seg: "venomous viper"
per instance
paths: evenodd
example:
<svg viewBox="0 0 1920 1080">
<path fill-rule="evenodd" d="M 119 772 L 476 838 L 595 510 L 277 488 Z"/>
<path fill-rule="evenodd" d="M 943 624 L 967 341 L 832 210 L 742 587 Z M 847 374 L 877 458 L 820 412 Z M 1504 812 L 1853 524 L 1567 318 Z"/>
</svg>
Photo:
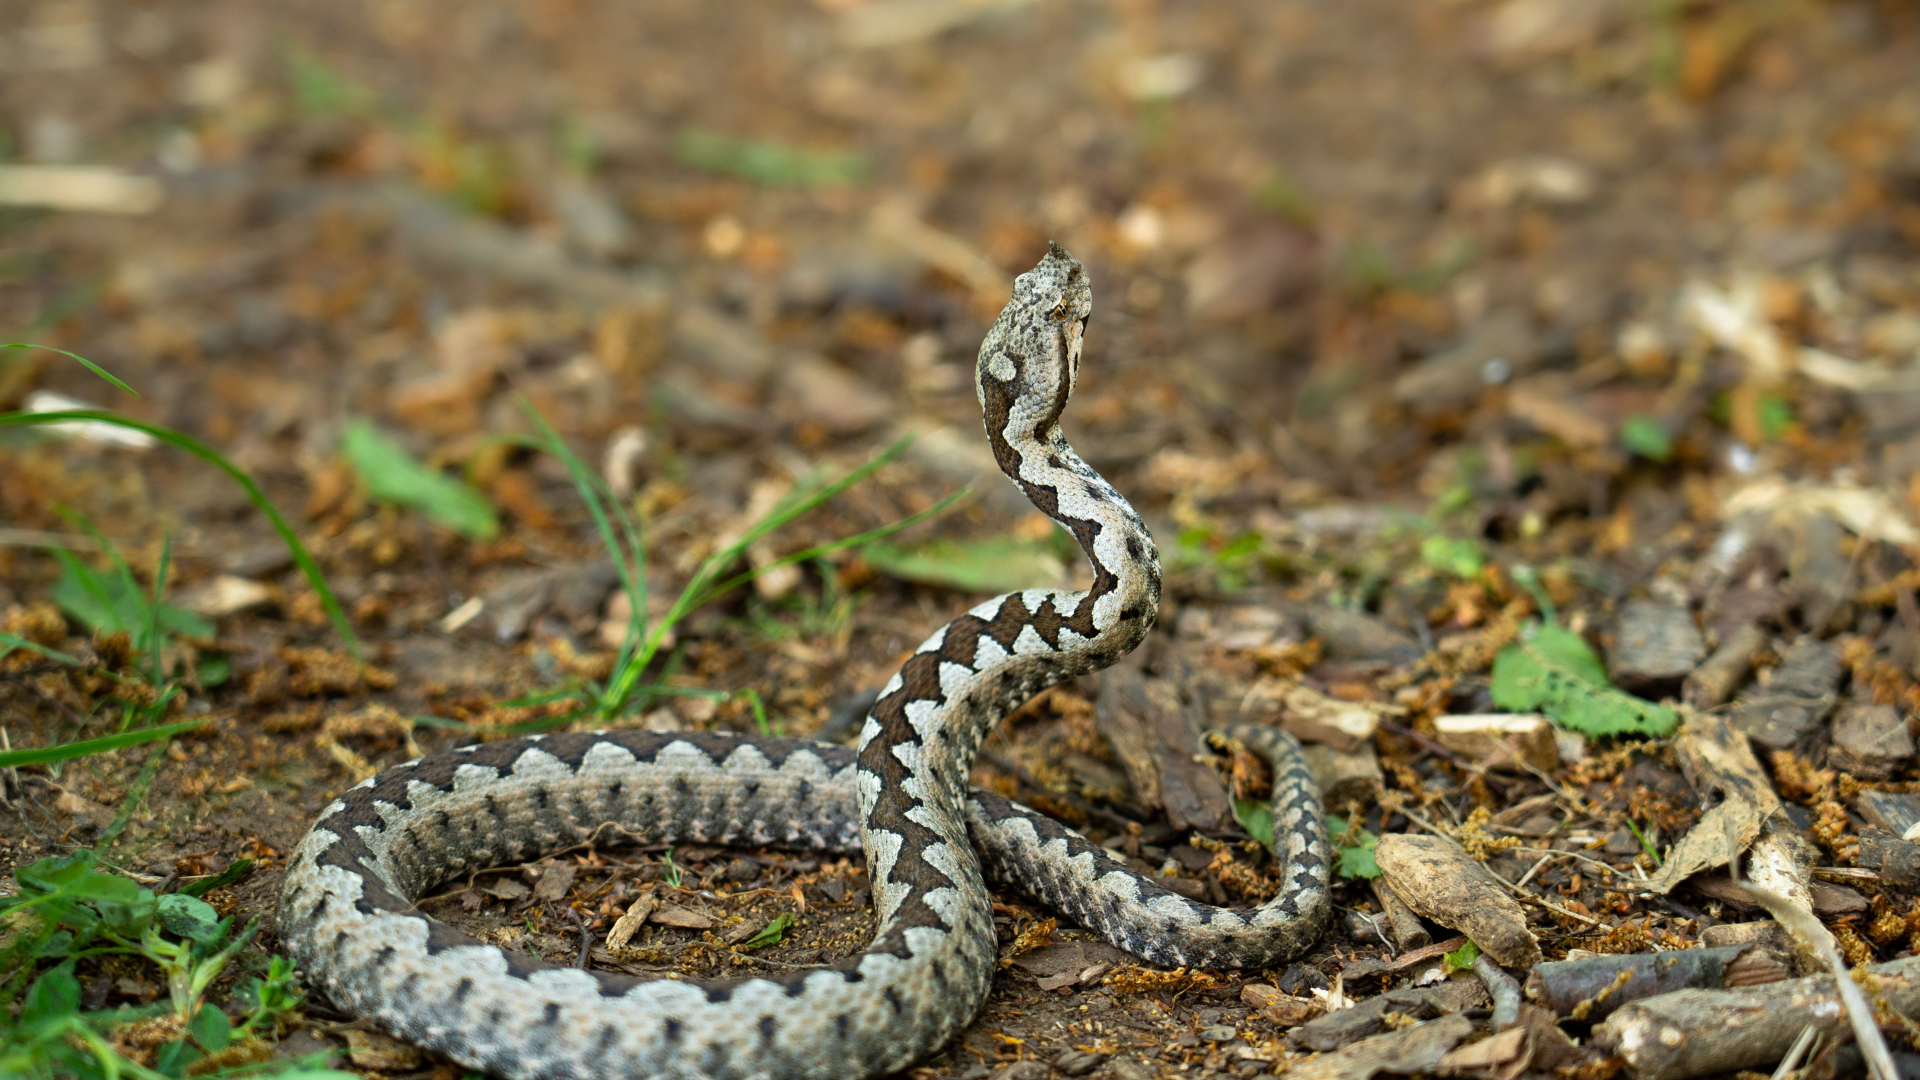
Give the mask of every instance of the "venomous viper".
<svg viewBox="0 0 1920 1080">
<path fill-rule="evenodd" d="M 1082 265 L 1057 245 L 1024 276 L 979 350 L 977 388 L 994 457 L 1037 507 L 1071 530 L 1089 557 L 1095 579 L 1087 591 L 1030 590 L 990 599 L 932 634 L 885 686 L 853 751 L 815 742 L 701 733 L 600 732 L 523 737 L 437 754 L 383 771 L 327 806 L 292 858 L 278 904 L 281 935 L 310 980 L 338 1004 L 402 1038 L 503 1077 L 857 1078 L 895 1071 L 938 1048 L 970 1022 L 990 989 L 997 942 L 986 878 L 1014 885 L 1129 951 L 1160 964 L 1263 967 L 1288 960 L 1316 940 L 1329 911 L 1327 842 L 1316 791 L 1293 737 L 1259 726 L 1230 730 L 1274 763 L 1275 853 L 1283 872 L 1280 894 L 1257 909 L 1214 908 L 1181 898 L 1048 817 L 969 786 L 970 767 L 983 738 L 1002 717 L 1047 686 L 1110 665 L 1138 645 L 1155 620 L 1161 585 L 1155 545 L 1135 510 L 1066 444 L 1058 422 L 1077 375 L 1092 294 Z M 610 823 L 635 842 L 746 844 L 865 854 L 879 923 L 869 951 L 822 968 L 726 982 L 647 979 L 554 966 L 480 942 L 416 911 L 413 899 L 458 874 L 526 860 L 582 842 Z"/>
</svg>

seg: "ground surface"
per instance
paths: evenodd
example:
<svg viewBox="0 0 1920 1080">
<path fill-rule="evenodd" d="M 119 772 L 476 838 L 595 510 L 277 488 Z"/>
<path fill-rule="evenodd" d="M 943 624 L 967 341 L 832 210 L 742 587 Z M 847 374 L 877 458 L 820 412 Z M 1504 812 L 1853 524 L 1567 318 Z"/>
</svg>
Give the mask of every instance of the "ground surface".
<svg viewBox="0 0 1920 1080">
<path fill-rule="evenodd" d="M 1507 811 L 1538 795 L 1580 794 L 1539 825 L 1540 801 L 1494 822 L 1512 836 L 1550 834 L 1631 875 L 1629 819 L 1665 846 L 1699 813 L 1670 756 L 1605 740 L 1545 779 L 1433 747 L 1434 716 L 1492 711 L 1487 666 L 1538 605 L 1516 568 L 1533 567 L 1564 624 L 1606 646 L 1629 598 L 1684 606 L 1711 643 L 1758 618 L 1763 670 L 1803 631 L 1842 650 L 1854 697 L 1910 708 L 1914 392 L 1896 373 L 1920 359 L 1920 25 L 1911 4 L 1752 0 L 1647 5 L 1588 0 L 960 4 L 377 0 L 348 3 L 8 3 L 0 25 L 0 159 L 122 167 L 163 178 L 165 201 L 137 215 L 0 208 L 0 335 L 79 351 L 140 391 L 130 399 L 51 352 L 0 359 L 0 407 L 50 390 L 196 435 L 256 477 L 312 549 L 371 661 L 358 669 L 272 530 L 225 477 L 179 451 L 0 432 L 0 603 L 9 631 L 125 671 L 126 656 L 52 601 L 63 572 L 46 543 L 98 551 L 62 509 L 90 518 L 148 583 L 170 534 L 172 596 L 215 622 L 167 662 L 227 657 L 229 678 L 182 694 L 171 718 L 213 721 L 178 740 L 23 771 L 0 818 L 0 867 L 91 844 L 151 885 L 256 857 L 263 871 L 210 897 L 223 912 L 268 913 L 282 860 L 326 801 L 373 769 L 474 737 L 412 716 L 498 729 L 561 713 L 517 698 L 603 676 L 612 661 L 604 548 L 559 462 L 501 441 L 533 432 L 529 403 L 648 520 L 649 581 L 662 597 L 815 470 L 845 470 L 912 429 L 921 438 L 875 475 L 752 550 L 755 562 L 893 522 L 973 481 L 973 497 L 883 554 L 837 553 L 692 612 L 647 682 L 759 694 L 779 730 L 811 735 L 936 626 L 998 588 L 1073 576 L 1042 519 L 991 474 L 970 385 L 973 352 L 1009 281 L 1058 239 L 1089 265 L 1096 303 L 1068 435 L 1146 513 L 1167 556 L 1169 602 L 1145 666 L 1210 719 L 1274 719 L 1279 685 L 1397 706 L 1375 739 L 1385 783 L 1355 800 L 1375 833 Z M 558 960 L 580 947 L 571 907 L 601 939 L 641 886 L 716 923 L 709 931 L 650 925 L 605 966 L 715 974 L 830 960 L 854 949 L 869 922 L 860 868 L 769 853 L 593 851 L 564 856 L 576 876 L 564 899 L 542 898 L 542 869 L 488 877 L 427 909 L 477 933 Z M 1086 1047 L 1107 1076 L 1254 1074 L 1284 1058 L 1232 973 L 1037 988 L 1077 959 L 1107 963 L 1064 926 L 1036 953 L 1039 913 L 1005 894 L 1003 934 L 1012 963 L 968 1035 L 915 1075 L 961 1077 Z M 1209 896 L 1257 894 L 1264 870 L 1227 872 L 1142 797 L 1097 717 L 1103 683 L 1082 679 L 1005 724 L 976 780 L 1050 808 Z M 1565 859 L 1535 878 L 1572 916 L 1532 911 L 1546 950 L 1693 939 L 1719 902 L 1683 890 L 1667 903 L 1612 891 Z M 15 748 L 111 733 L 121 715 L 105 680 L 20 651 L 0 661 L 0 723 Z M 502 525 L 480 540 L 378 498 L 339 450 L 359 420 L 478 487 Z M 1365 883 L 1341 883 L 1335 927 L 1298 970 L 1255 975 L 1303 993 L 1384 946 L 1358 938 L 1346 910 L 1375 906 Z M 1774 480 L 1820 494 L 1827 531 L 1738 532 L 1739 493 Z M 747 700 L 654 696 L 621 723 L 753 730 Z M 801 921 L 777 947 L 736 951 L 725 935 L 789 911 Z M 343 1046 L 345 1018 L 313 1001 L 289 1041 Z M 450 1074 L 448 1064 L 364 1053 L 361 1072 Z M 154 987 L 102 980 L 95 1005 L 152 1000 Z M 1241 837 L 1216 794 L 1200 833 Z M 1375 620 L 1337 633 L 1313 616 L 1330 606 Z M 952 14 L 947 30 L 911 25 L 912 11 Z"/>
</svg>

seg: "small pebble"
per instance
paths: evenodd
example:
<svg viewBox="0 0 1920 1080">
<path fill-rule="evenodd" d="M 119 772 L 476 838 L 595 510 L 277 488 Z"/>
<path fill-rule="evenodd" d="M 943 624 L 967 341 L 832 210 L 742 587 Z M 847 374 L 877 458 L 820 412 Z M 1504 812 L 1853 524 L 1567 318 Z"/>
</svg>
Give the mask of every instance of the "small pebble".
<svg viewBox="0 0 1920 1080">
<path fill-rule="evenodd" d="M 1231 1026 L 1222 1024 L 1210 1026 L 1201 1031 L 1200 1035 L 1202 1039 L 1212 1042 L 1222 1042 L 1231 1040 L 1237 1037 L 1237 1031 Z"/>
</svg>

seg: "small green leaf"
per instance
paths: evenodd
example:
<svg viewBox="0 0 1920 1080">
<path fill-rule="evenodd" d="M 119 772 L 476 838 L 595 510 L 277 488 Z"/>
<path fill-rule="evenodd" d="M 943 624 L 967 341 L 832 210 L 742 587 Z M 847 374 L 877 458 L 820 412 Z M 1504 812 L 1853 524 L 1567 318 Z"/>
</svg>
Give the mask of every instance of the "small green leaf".
<svg viewBox="0 0 1920 1080">
<path fill-rule="evenodd" d="M 195 668 L 195 678 L 201 688 L 211 689 L 224 685 L 231 677 L 231 659 L 223 655 L 203 655 L 198 658 Z"/>
<path fill-rule="evenodd" d="M 204 1058 L 205 1054 L 185 1039 L 179 1039 L 163 1044 L 155 1054 L 154 1069 L 166 1076 L 180 1078 L 186 1076 L 190 1066 Z"/>
<path fill-rule="evenodd" d="M 1578 634 L 1551 625 L 1539 627 L 1531 638 L 1506 647 L 1496 657 L 1490 681 L 1491 698 L 1499 708 L 1524 712 L 1541 711 L 1569 728 L 1591 737 L 1628 734 L 1667 735 L 1679 725 L 1674 711 L 1627 694 L 1611 685 L 1603 664 Z"/>
<path fill-rule="evenodd" d="M 783 939 L 785 934 L 797 921 L 793 914 L 784 912 L 774 918 L 770 923 L 740 945 L 739 948 L 750 951 L 780 943 Z"/>
<path fill-rule="evenodd" d="M 1484 567 L 1484 561 L 1478 543 L 1469 538 L 1456 538 L 1435 534 L 1425 537 L 1421 544 L 1421 555 L 1424 562 L 1431 567 L 1452 576 L 1465 579 L 1478 575 Z"/>
<path fill-rule="evenodd" d="M 72 962 L 68 961 L 46 972 L 30 988 L 23 1004 L 20 1020 L 22 1026 L 31 1027 L 50 1023 L 72 1015 L 79 1009 L 80 987 L 74 975 Z"/>
<path fill-rule="evenodd" d="M 1643 414 L 1636 414 L 1623 421 L 1619 434 L 1620 442 L 1627 450 L 1640 456 L 1656 462 L 1664 462 L 1670 457 L 1672 450 L 1672 440 L 1667 431 L 1653 418 Z"/>
<path fill-rule="evenodd" d="M 209 891 L 230 885 L 247 876 L 254 868 L 254 860 L 250 858 L 242 858 L 233 861 L 217 874 L 187 883 L 177 890 L 178 893 L 195 898 L 204 897 Z"/>
<path fill-rule="evenodd" d="M 61 929 L 52 934 L 34 950 L 35 958 L 52 959 L 65 957 L 70 954 L 75 946 L 75 936 L 70 930 Z"/>
<path fill-rule="evenodd" d="M 1065 565 L 1051 542 L 1005 539 L 988 539 L 972 541 L 937 540 L 907 548 L 883 542 L 866 545 L 861 554 L 870 565 L 896 579 L 978 592 L 998 593 L 1057 584 L 1065 575 Z"/>
<path fill-rule="evenodd" d="M 189 1030 L 195 1040 L 208 1054 L 217 1054 L 230 1044 L 232 1035 L 232 1024 L 230 1019 L 222 1010 L 211 1005 L 203 1005 L 191 1022 Z"/>
<path fill-rule="evenodd" d="M 204 944 L 211 944 L 224 934 L 224 928 L 216 911 L 202 899 L 182 893 L 169 893 L 158 898 L 158 915 L 164 927 L 173 934 Z"/>
<path fill-rule="evenodd" d="M 1234 804 L 1235 816 L 1249 836 L 1270 849 L 1273 844 L 1273 817 L 1271 803 L 1265 800 L 1235 799 Z"/>
<path fill-rule="evenodd" d="M 1792 427 L 1796 419 L 1792 404 L 1783 398 L 1776 395 L 1768 394 L 1761 397 L 1756 406 L 1757 416 L 1763 437 L 1770 441 L 1779 439 Z"/>
<path fill-rule="evenodd" d="M 498 534 L 499 522 L 491 505 L 479 491 L 463 481 L 447 477 L 416 462 L 405 451 L 364 421 L 356 419 L 349 424 L 341 442 L 343 451 L 375 499 L 420 510 L 432 520 L 472 539 L 487 540 Z"/>
<path fill-rule="evenodd" d="M 91 906 L 99 912 L 103 928 L 123 936 L 140 934 L 153 922 L 156 912 L 156 898 L 150 890 L 141 889 L 133 900 L 123 902 L 99 900 L 91 901 Z"/>
<path fill-rule="evenodd" d="M 1482 953 L 1473 941 L 1469 940 L 1457 949 L 1443 954 L 1443 969 L 1449 975 L 1455 972 L 1471 969 Z"/>
<path fill-rule="evenodd" d="M 1377 835 L 1363 829 L 1358 831 L 1356 842 L 1350 845 L 1339 847 L 1335 869 L 1344 877 L 1351 879 L 1372 879 L 1378 877 L 1381 872 L 1375 859 L 1374 851 L 1378 841 Z M 1347 819 L 1334 815 L 1327 815 L 1325 820 L 1328 835 L 1337 844 L 1347 832 L 1349 825 Z"/>
<path fill-rule="evenodd" d="M 153 649 L 152 631 L 156 624 L 163 639 L 174 634 L 207 639 L 217 633 L 214 624 L 192 612 L 163 601 L 156 607 L 145 593 L 121 576 L 96 573 L 70 553 L 58 552 L 65 570 L 52 591 L 53 601 L 93 630 L 106 632 L 127 631 L 132 637 L 135 649 L 145 654 Z"/>
</svg>

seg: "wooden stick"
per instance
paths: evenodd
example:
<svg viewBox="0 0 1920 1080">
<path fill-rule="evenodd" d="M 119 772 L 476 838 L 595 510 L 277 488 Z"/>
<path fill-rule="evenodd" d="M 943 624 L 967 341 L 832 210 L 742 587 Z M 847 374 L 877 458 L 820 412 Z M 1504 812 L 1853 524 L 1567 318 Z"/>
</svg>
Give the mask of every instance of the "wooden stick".
<svg viewBox="0 0 1920 1080">
<path fill-rule="evenodd" d="M 1813 1026 L 1819 1036 L 1833 1037 L 1849 1027 L 1850 1021 L 1832 976 L 1819 976 L 1732 990 L 1683 990 L 1625 1004 L 1594 1032 L 1593 1044 L 1622 1058 L 1634 1080 L 1676 1080 L 1764 1067 L 1784 1057 L 1805 1028 Z M 1920 1009 L 1920 956 L 1870 966 L 1874 991 L 1895 1013 L 1910 1015 Z"/>
</svg>

